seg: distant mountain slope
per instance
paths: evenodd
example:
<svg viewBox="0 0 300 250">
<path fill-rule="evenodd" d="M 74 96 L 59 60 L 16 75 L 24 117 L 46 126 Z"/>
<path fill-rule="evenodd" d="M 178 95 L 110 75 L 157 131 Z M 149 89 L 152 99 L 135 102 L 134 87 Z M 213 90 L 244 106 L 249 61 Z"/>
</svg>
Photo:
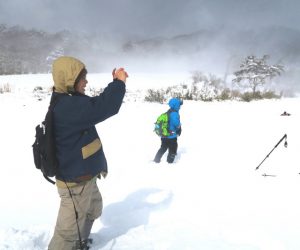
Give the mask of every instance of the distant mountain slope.
<svg viewBox="0 0 300 250">
<path fill-rule="evenodd" d="M 281 27 L 270 27 L 259 30 L 224 30 L 220 29 L 216 30 L 204 30 L 196 32 L 190 34 L 186 34 L 170 38 L 158 38 L 140 41 L 135 41 L 127 42 L 123 47 L 123 51 L 128 55 L 143 56 L 150 53 L 154 56 L 160 55 L 161 57 L 166 56 L 184 56 L 188 58 L 193 58 L 197 57 L 199 61 L 204 60 L 209 60 L 216 63 L 221 61 L 225 63 L 232 57 L 236 58 L 237 63 L 244 57 L 251 54 L 259 56 L 266 54 L 270 55 L 272 60 L 286 64 L 295 64 L 300 62 L 300 31 Z"/>
<path fill-rule="evenodd" d="M 107 34 L 75 34 L 68 31 L 63 31 L 53 34 L 35 30 L 26 30 L 21 27 L 9 27 L 0 24 L 0 74 L 44 73 L 50 71 L 53 59 L 61 55 L 71 55 L 81 58 L 87 65 L 91 72 L 101 72 L 110 70 L 116 66 L 125 66 L 133 70 L 146 70 L 150 68 L 155 71 L 168 69 L 173 70 L 191 70 L 196 69 L 213 72 L 215 71 L 222 72 L 236 69 L 243 58 L 251 54 L 258 56 L 268 54 L 273 62 L 279 62 L 289 67 L 298 67 L 300 60 L 300 31 L 283 27 L 268 27 L 257 30 L 239 30 L 231 28 L 205 30 L 201 30 L 188 34 L 183 34 L 172 37 L 160 37 L 144 40 L 123 41 Z"/>
</svg>

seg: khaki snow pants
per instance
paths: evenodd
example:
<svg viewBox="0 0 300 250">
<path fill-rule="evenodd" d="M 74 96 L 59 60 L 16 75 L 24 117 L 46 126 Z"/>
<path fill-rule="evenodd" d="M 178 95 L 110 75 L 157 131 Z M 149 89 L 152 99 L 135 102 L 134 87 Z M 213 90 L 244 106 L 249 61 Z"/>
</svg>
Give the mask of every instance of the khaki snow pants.
<svg viewBox="0 0 300 250">
<path fill-rule="evenodd" d="M 103 205 L 102 198 L 96 183 L 97 179 L 93 177 L 93 179 L 89 181 L 84 183 L 73 187 L 69 187 L 71 192 L 76 209 L 78 213 L 78 223 L 82 240 L 87 239 L 90 233 L 94 220 L 101 216 Z M 76 221 L 76 217 L 72 200 L 70 196 L 68 188 L 58 188 L 58 192 L 61 199 L 57 220 L 53 237 L 52 238 L 48 247 L 49 250 L 71 250 L 75 249 L 76 242 L 79 238 L 78 235 L 78 231 Z"/>
</svg>

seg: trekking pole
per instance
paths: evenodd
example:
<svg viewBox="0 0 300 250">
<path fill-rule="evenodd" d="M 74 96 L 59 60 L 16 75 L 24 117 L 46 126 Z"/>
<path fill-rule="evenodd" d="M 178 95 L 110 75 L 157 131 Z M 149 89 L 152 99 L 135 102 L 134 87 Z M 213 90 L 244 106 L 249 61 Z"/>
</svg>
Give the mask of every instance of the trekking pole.
<svg viewBox="0 0 300 250">
<path fill-rule="evenodd" d="M 256 168 L 255 170 L 258 170 L 259 168 L 262 164 L 269 156 L 280 143 L 285 139 L 285 141 L 284 146 L 287 147 L 287 134 L 285 134 L 274 147 L 270 152 L 263 160 Z"/>
<path fill-rule="evenodd" d="M 264 174 L 261 175 L 264 177 L 276 177 L 276 175 L 274 175 L 264 173 Z"/>
</svg>

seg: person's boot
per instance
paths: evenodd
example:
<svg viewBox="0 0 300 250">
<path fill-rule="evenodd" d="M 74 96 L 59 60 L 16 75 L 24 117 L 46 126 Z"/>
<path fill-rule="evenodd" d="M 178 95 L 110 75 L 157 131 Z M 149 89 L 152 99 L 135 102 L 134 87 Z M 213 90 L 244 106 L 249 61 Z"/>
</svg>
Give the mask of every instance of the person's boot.
<svg viewBox="0 0 300 250">
<path fill-rule="evenodd" d="M 89 250 L 90 247 L 91 246 L 89 245 L 93 243 L 93 239 L 89 238 L 87 239 L 85 239 L 81 241 L 81 245 L 78 239 L 76 242 L 76 248 L 74 249 L 79 250 Z"/>
<path fill-rule="evenodd" d="M 160 163 L 160 159 L 155 158 L 153 161 L 156 163 Z"/>
<path fill-rule="evenodd" d="M 167 161 L 169 163 L 173 163 L 175 159 L 176 154 L 168 154 Z"/>
<path fill-rule="evenodd" d="M 158 152 L 155 157 L 154 160 L 155 163 L 160 163 L 162 156 L 159 152 Z"/>
<path fill-rule="evenodd" d="M 160 163 L 162 157 L 166 151 L 167 149 L 163 147 L 161 147 L 157 152 L 154 159 L 154 162 L 159 163 Z"/>
</svg>

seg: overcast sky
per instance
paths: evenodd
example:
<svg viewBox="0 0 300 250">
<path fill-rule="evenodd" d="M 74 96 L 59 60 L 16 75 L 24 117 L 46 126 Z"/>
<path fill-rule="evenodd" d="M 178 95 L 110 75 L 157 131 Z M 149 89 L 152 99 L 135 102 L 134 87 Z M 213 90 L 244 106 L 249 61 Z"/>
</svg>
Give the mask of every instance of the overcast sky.
<svg viewBox="0 0 300 250">
<path fill-rule="evenodd" d="M 144 38 L 162 36 L 172 36 L 192 32 L 203 28 L 226 27 L 249 28 L 259 26 L 279 25 L 297 29 L 299 29 L 300 17 L 300 0 L 105 0 L 0 0 L 0 23 L 4 23 L 10 26 L 16 25 L 20 25 L 26 28 L 34 28 L 54 32 L 65 29 L 101 33 L 109 33 L 119 35 L 130 36 L 134 34 L 140 38 Z"/>
</svg>

